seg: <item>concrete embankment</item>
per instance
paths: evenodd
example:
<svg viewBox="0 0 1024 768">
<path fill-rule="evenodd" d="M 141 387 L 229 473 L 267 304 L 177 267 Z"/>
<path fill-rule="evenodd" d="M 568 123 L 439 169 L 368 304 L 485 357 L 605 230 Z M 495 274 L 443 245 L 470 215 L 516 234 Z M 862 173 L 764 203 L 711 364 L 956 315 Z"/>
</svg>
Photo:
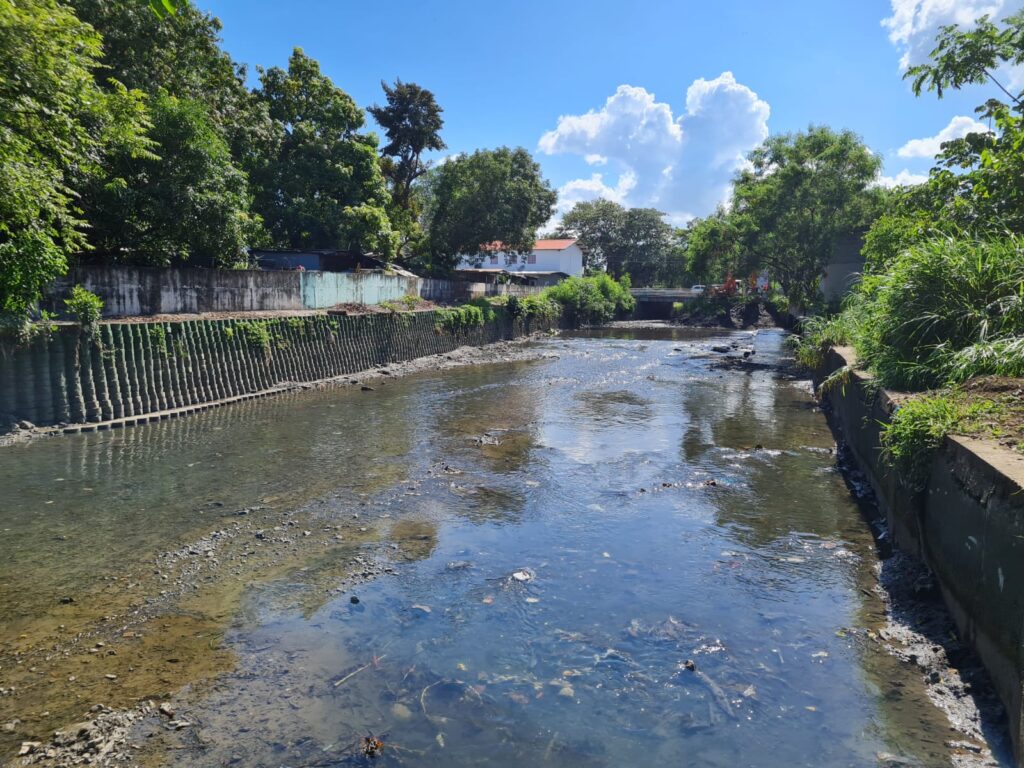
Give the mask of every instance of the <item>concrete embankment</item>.
<svg viewBox="0 0 1024 768">
<path fill-rule="evenodd" d="M 880 445 L 880 433 L 897 406 L 897 397 L 873 384 L 869 375 L 856 370 L 853 350 L 839 348 L 832 351 L 826 373 L 850 366 L 847 383 L 833 387 L 824 397 L 831 407 L 832 420 L 876 492 L 877 499 L 887 518 L 895 545 L 924 562 L 932 571 L 961 634 L 978 652 L 1006 709 L 1017 765 L 1024 766 L 1024 585 L 1024 460 L 1007 450 L 985 441 L 949 436 L 934 456 L 924 488 L 911 487 L 885 462 Z"/>
<path fill-rule="evenodd" d="M 65 425 L 65 431 L 90 431 L 161 418 L 277 391 L 283 387 L 336 377 L 425 356 L 447 353 L 466 345 L 479 346 L 548 329 L 552 324 L 544 321 L 514 319 L 501 311 L 483 325 L 453 330 L 443 326 L 439 312 L 424 312 L 343 316 L 313 315 L 257 320 L 236 319 L 138 323 L 102 323 L 95 332 L 85 332 L 75 325 L 61 325 L 23 345 L 0 341 L 0 432 L 21 421 L 37 426 Z"/>
</svg>

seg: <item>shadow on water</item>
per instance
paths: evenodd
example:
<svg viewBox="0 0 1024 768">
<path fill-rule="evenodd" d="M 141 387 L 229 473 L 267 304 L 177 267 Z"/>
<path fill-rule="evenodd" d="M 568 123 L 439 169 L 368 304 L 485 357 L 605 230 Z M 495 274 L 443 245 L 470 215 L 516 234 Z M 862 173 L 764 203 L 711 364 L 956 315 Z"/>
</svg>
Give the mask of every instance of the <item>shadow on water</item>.
<svg viewBox="0 0 1024 768">
<path fill-rule="evenodd" d="M 136 453 L 89 440 L 33 446 L 0 472 L 19 484 L 3 519 L 17 534 L 20 561 L 54 581 L 0 592 L 24 613 L 106 561 L 75 548 L 112 546 L 118 556 L 145 559 L 170 539 L 186 539 L 205 524 L 210 504 L 312 506 L 323 525 L 354 516 L 378 522 L 381 535 L 352 538 L 243 586 L 223 643 L 234 662 L 201 691 L 183 689 L 171 704 L 193 727 L 170 733 L 155 720 L 141 724 L 155 762 L 173 765 L 609 766 L 640 765 L 759 766 L 950 765 L 949 723 L 926 699 L 916 670 L 885 654 L 868 633 L 883 620 L 884 605 L 871 591 L 877 557 L 869 529 L 835 468 L 833 440 L 804 383 L 778 378 L 770 367 L 782 355 L 780 332 L 740 333 L 667 328 L 596 330 L 542 342 L 558 358 L 539 364 L 505 364 L 413 377 L 366 396 L 350 392 L 306 393 L 196 422 L 165 423 L 126 439 L 142 443 Z M 77 541 L 57 578 L 31 560 L 56 545 L 31 538 L 47 528 L 37 518 L 58 475 L 78 489 L 53 521 Z M 761 368 L 722 371 L 710 346 L 736 341 L 753 348 Z M 384 576 L 357 588 L 340 590 L 353 557 Z M 114 499 L 104 511 L 82 496 L 86 481 Z M 362 755 L 371 734 L 385 744 L 377 757 Z M 175 438 L 174 423 L 195 431 Z M 95 531 L 82 522 L 97 515 Z"/>
</svg>

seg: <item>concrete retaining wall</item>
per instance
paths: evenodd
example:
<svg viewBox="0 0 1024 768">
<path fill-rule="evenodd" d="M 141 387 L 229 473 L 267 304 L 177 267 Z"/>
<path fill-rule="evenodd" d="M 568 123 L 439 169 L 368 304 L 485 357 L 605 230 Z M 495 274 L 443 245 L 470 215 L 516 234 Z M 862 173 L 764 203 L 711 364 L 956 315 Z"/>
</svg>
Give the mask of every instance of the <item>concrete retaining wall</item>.
<svg viewBox="0 0 1024 768">
<path fill-rule="evenodd" d="M 847 385 L 833 388 L 826 396 L 834 423 L 876 491 L 881 506 L 888 519 L 895 544 L 924 561 L 934 573 L 946 603 L 963 637 L 973 645 L 991 676 L 1006 710 L 1018 766 L 1024 766 L 1022 750 L 1024 667 L 1024 460 L 1008 450 L 984 441 L 949 436 L 934 458 L 928 480 L 923 490 L 910 489 L 882 459 L 880 441 L 881 425 L 888 422 L 897 404 L 891 394 L 872 385 L 869 375 L 854 370 Z M 851 350 L 836 349 L 832 353 L 827 370 L 834 371 L 855 361 Z"/>
<path fill-rule="evenodd" d="M 88 430 L 134 422 L 141 416 L 253 395 L 295 382 L 310 382 L 429 355 L 449 352 L 463 345 L 483 345 L 551 327 L 544 322 L 514 320 L 502 312 L 482 326 L 454 332 L 437 327 L 437 312 L 344 316 L 317 315 L 264 320 L 214 320 L 165 323 L 103 323 L 96 334 L 85 334 L 76 326 L 64 325 L 22 347 L 0 342 L 0 422 L 26 420 L 36 425 L 85 424 Z"/>
<path fill-rule="evenodd" d="M 348 303 L 372 305 L 413 294 L 442 304 L 495 295 L 529 295 L 541 291 L 541 287 L 493 285 L 460 281 L 418 278 L 379 272 L 344 272 L 249 270 L 221 270 L 189 268 L 77 267 L 48 287 L 40 307 L 65 317 L 65 301 L 74 285 L 81 285 L 104 300 L 103 316 L 107 318 L 149 316 L 160 314 L 194 314 L 206 312 L 231 312 L 320 309 Z"/>
</svg>

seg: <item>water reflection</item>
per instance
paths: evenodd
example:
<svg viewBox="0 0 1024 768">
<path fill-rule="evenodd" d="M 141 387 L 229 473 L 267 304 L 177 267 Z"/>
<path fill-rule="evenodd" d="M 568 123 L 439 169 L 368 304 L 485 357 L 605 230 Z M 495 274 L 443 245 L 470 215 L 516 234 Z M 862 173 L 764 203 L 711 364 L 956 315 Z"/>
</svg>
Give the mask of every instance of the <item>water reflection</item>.
<svg viewBox="0 0 1024 768">
<path fill-rule="evenodd" d="M 409 476 L 431 478 L 369 498 L 393 517 L 387 541 L 362 545 L 362 557 L 386 559 L 398 572 L 360 589 L 358 605 L 337 594 L 316 604 L 300 599 L 310 584 L 330 591 L 331 569 L 319 566 L 251 586 L 228 641 L 240 664 L 198 699 L 185 696 L 175 704 L 203 726 L 195 738 L 171 737 L 170 764 L 358 765 L 361 740 L 372 733 L 386 743 L 379 765 L 604 766 L 678 764 L 708 766 L 877 765 L 881 752 L 908 766 L 947 763 L 948 724 L 920 693 L 916 673 L 881 653 L 862 630 L 879 617 L 880 603 L 867 595 L 875 553 L 869 533 L 833 468 L 831 436 L 805 390 L 762 370 L 722 373 L 701 349 L 713 336 L 630 331 L 637 340 L 568 338 L 546 343 L 560 358 L 542 365 L 503 366 L 411 382 L 402 396 L 415 402 Z M 760 360 L 780 355 L 781 335 L 763 332 L 753 339 Z"/>
</svg>

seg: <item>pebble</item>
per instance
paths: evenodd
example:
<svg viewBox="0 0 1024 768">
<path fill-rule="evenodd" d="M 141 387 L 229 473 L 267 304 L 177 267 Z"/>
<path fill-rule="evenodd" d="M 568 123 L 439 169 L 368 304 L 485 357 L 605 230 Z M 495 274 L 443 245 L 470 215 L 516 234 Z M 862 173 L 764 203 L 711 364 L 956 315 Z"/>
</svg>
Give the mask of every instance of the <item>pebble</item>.
<svg viewBox="0 0 1024 768">
<path fill-rule="evenodd" d="M 410 708 L 401 702 L 396 702 L 391 709 L 392 715 L 398 719 L 403 721 L 411 719 L 412 715 Z"/>
</svg>

